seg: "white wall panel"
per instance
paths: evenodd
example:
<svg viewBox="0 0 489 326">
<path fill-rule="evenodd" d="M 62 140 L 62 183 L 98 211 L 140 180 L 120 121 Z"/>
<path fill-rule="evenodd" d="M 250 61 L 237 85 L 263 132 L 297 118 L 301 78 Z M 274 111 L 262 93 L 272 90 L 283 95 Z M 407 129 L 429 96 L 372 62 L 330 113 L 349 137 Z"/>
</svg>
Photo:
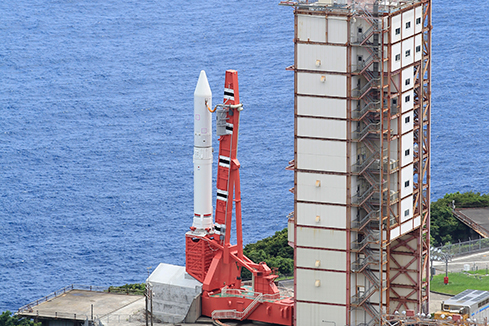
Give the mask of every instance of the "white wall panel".
<svg viewBox="0 0 489 326">
<path fill-rule="evenodd" d="M 328 203 L 346 204 L 346 176 L 307 173 L 297 172 L 297 184 L 295 188 L 297 195 L 297 200 L 304 201 L 308 201 Z"/>
<path fill-rule="evenodd" d="M 297 156 L 295 164 L 298 169 L 325 171 L 338 172 L 347 172 L 346 160 L 347 148 L 347 142 L 330 141 L 307 139 L 297 139 L 297 144 L 296 148 Z"/>
<path fill-rule="evenodd" d="M 422 7 L 420 6 L 416 8 L 415 9 L 415 33 L 420 33 L 422 30 L 423 23 L 422 14 Z M 420 21 L 418 19 L 419 17 Z"/>
<path fill-rule="evenodd" d="M 346 228 L 346 207 L 342 206 L 325 205 L 305 203 L 297 203 L 296 212 L 295 212 L 297 224 L 304 225 L 322 227 L 342 228 Z"/>
<path fill-rule="evenodd" d="M 409 131 L 413 130 L 413 111 L 410 111 L 402 115 L 401 120 L 402 118 L 401 124 L 402 128 L 401 133 L 403 134 Z"/>
<path fill-rule="evenodd" d="M 302 248 L 297 248 L 296 263 L 297 267 L 302 267 L 323 270 L 325 269 L 330 270 L 346 271 L 346 265 L 347 257 L 346 252 L 333 251 L 325 250 L 317 250 Z"/>
<path fill-rule="evenodd" d="M 411 90 L 401 94 L 403 95 L 401 97 L 400 99 L 401 103 L 402 114 L 403 113 L 409 110 L 413 109 L 414 98 L 414 94 L 413 90 Z"/>
<path fill-rule="evenodd" d="M 347 93 L 347 80 L 346 76 L 341 75 L 337 75 L 313 73 L 297 73 L 297 91 L 299 94 L 314 95 L 330 96 L 339 97 L 346 97 Z"/>
<path fill-rule="evenodd" d="M 400 219 L 401 217 L 401 223 L 402 223 L 412 218 L 413 214 L 413 196 L 409 196 L 401 201 L 401 214 Z"/>
<path fill-rule="evenodd" d="M 422 35 L 416 35 L 415 38 L 415 56 L 414 60 L 417 61 L 421 60 L 422 58 L 423 45 L 422 44 Z M 418 50 L 420 51 L 417 51 Z"/>
<path fill-rule="evenodd" d="M 402 51 L 401 55 L 402 63 L 402 67 L 406 67 L 408 65 L 412 64 L 414 61 L 414 55 L 415 57 L 414 48 L 414 38 L 412 37 L 402 41 Z"/>
<path fill-rule="evenodd" d="M 294 222 L 291 220 L 288 221 L 288 227 L 287 225 L 288 231 L 288 241 L 289 245 L 293 245 L 294 241 L 295 241 L 294 236 Z"/>
<path fill-rule="evenodd" d="M 402 74 L 401 83 L 402 83 L 401 90 L 403 92 L 407 91 L 409 89 L 413 88 L 414 82 L 414 67 L 411 66 L 402 70 Z"/>
<path fill-rule="evenodd" d="M 347 100 L 326 98 L 322 98 L 301 96 L 297 96 L 297 115 L 303 115 L 321 117 L 346 118 L 347 116 L 346 105 L 347 107 Z"/>
<path fill-rule="evenodd" d="M 408 232 L 412 230 L 413 229 L 413 225 L 412 220 L 406 222 L 402 224 L 401 225 L 401 235 L 403 235 Z"/>
<path fill-rule="evenodd" d="M 336 325 L 341 326 L 346 325 L 346 307 L 326 305 L 316 304 L 297 302 L 296 307 L 296 315 L 297 325 L 312 326 L 331 326 Z"/>
<path fill-rule="evenodd" d="M 413 133 L 411 132 L 407 134 L 402 136 L 401 141 L 401 166 L 405 166 L 413 162 Z"/>
<path fill-rule="evenodd" d="M 421 219 L 419 215 L 418 216 L 414 218 L 413 223 L 413 228 L 418 228 L 416 227 L 420 226 Z"/>
<path fill-rule="evenodd" d="M 400 235 L 400 226 L 397 227 L 391 230 L 390 235 L 390 240 L 392 240 Z"/>
<path fill-rule="evenodd" d="M 296 237 L 295 242 L 297 247 L 298 246 L 320 248 L 337 249 L 346 250 L 346 241 L 347 243 L 346 231 L 333 230 L 323 229 L 316 229 L 304 227 L 296 227 Z"/>
<path fill-rule="evenodd" d="M 403 198 L 413 193 L 413 165 L 409 165 L 407 166 L 402 168 L 401 171 L 401 185 L 400 183 L 401 191 L 401 198 Z"/>
<path fill-rule="evenodd" d="M 336 17 L 328 16 L 328 32 L 327 39 L 328 43 L 342 44 L 346 44 L 348 39 L 347 31 L 347 23 L 346 18 L 342 17 Z"/>
<path fill-rule="evenodd" d="M 295 295 L 296 299 L 302 301 L 309 301 L 327 303 L 346 304 L 346 273 L 338 273 L 322 271 L 302 270 L 298 268 L 296 278 L 297 284 L 301 284 L 297 288 Z M 316 287 L 316 281 L 319 281 L 320 285 Z"/>
<path fill-rule="evenodd" d="M 391 41 L 392 44 L 401 40 L 402 31 L 401 20 L 401 14 L 392 17 Z"/>
<path fill-rule="evenodd" d="M 415 26 L 414 15 L 414 9 L 407 11 L 402 14 L 402 35 L 403 39 L 405 39 L 414 35 Z"/>
<path fill-rule="evenodd" d="M 326 42 L 326 20 L 324 16 L 298 15 L 297 31 L 299 40 L 304 41 L 322 42 Z"/>
<path fill-rule="evenodd" d="M 304 118 L 300 117 L 302 118 L 297 118 L 297 136 L 315 137 L 320 138 L 339 139 L 346 140 L 347 121 L 337 120 L 321 119 L 311 118 Z"/>
<path fill-rule="evenodd" d="M 346 47 L 326 45 L 310 44 L 298 44 L 296 56 L 297 60 L 297 69 L 306 70 L 333 71 L 331 72 L 347 72 L 347 54 Z"/>
<path fill-rule="evenodd" d="M 402 56 L 401 49 L 402 51 L 401 43 L 397 43 L 391 46 L 391 53 L 392 57 L 391 64 L 391 71 L 396 71 L 400 69 L 401 68 Z"/>
</svg>

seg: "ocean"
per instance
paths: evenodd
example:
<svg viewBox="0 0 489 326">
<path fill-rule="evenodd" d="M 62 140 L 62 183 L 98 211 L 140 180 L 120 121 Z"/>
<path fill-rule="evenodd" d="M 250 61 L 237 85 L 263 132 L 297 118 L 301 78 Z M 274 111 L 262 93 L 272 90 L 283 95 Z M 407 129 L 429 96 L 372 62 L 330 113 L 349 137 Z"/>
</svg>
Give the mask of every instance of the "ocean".
<svg viewBox="0 0 489 326">
<path fill-rule="evenodd" d="M 241 164 L 242 206 L 245 243 L 254 242 L 284 228 L 287 222 L 286 215 L 293 210 L 293 173 L 284 169 L 293 156 L 293 73 L 285 70 L 293 61 L 293 14 L 291 8 L 278 6 L 278 1 L 231 1 L 73 0 L 18 0 L 0 3 L 0 243 L 0 311 L 12 310 L 72 283 L 105 286 L 142 282 L 160 262 L 184 265 L 184 235 L 193 221 L 193 92 L 201 69 L 206 71 L 213 94 L 213 104 L 222 102 L 225 69 L 236 69 L 239 75 L 241 100 L 244 104 L 241 120 L 238 158 Z M 489 192 L 489 89 L 484 86 L 489 80 L 489 28 L 485 20 L 489 13 L 489 2 L 433 0 L 432 137 L 432 200 L 454 191 Z"/>
</svg>

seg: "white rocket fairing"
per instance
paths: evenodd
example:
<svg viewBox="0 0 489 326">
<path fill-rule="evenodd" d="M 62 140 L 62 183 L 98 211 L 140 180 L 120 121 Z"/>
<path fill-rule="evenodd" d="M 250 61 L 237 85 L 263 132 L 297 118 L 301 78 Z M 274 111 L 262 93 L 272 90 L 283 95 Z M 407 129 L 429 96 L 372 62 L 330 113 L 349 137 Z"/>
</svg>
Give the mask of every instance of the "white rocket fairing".
<svg viewBox="0 0 489 326">
<path fill-rule="evenodd" d="M 194 212 L 193 225 L 192 229 L 197 232 L 204 229 L 212 228 L 213 223 L 212 210 L 213 212 L 212 201 L 212 116 L 210 110 L 212 107 L 212 93 L 205 73 L 202 69 L 194 93 L 194 154 L 193 158 L 194 168 Z"/>
</svg>

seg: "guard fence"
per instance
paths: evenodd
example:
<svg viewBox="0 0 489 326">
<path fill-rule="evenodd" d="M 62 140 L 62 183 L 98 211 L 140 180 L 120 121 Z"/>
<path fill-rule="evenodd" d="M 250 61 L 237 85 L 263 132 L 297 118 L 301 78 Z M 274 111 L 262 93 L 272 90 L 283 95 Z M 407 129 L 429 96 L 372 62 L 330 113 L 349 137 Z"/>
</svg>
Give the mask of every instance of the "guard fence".
<svg viewBox="0 0 489 326">
<path fill-rule="evenodd" d="M 471 254 L 480 252 L 489 251 L 489 238 L 481 238 L 476 240 L 470 240 L 465 242 L 461 242 L 452 244 L 449 244 L 434 248 L 442 252 L 450 255 L 453 257 Z"/>
</svg>

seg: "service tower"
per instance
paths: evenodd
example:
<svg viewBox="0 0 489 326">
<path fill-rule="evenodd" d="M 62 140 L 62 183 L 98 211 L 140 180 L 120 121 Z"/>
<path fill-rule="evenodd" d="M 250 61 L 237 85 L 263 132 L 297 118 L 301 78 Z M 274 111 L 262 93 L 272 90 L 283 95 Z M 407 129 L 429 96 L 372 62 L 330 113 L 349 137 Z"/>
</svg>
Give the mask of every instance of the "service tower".
<svg viewBox="0 0 489 326">
<path fill-rule="evenodd" d="M 384 314 L 412 310 L 416 313 L 427 313 L 429 296 L 429 254 L 431 63 L 431 0 L 384 1 L 368 0 L 322 0 L 280 3 L 294 7 L 295 27 L 295 61 L 291 68 L 295 75 L 295 100 L 294 209 L 289 225 L 289 239 L 295 250 L 295 325 L 381 325 L 385 323 Z"/>
</svg>

